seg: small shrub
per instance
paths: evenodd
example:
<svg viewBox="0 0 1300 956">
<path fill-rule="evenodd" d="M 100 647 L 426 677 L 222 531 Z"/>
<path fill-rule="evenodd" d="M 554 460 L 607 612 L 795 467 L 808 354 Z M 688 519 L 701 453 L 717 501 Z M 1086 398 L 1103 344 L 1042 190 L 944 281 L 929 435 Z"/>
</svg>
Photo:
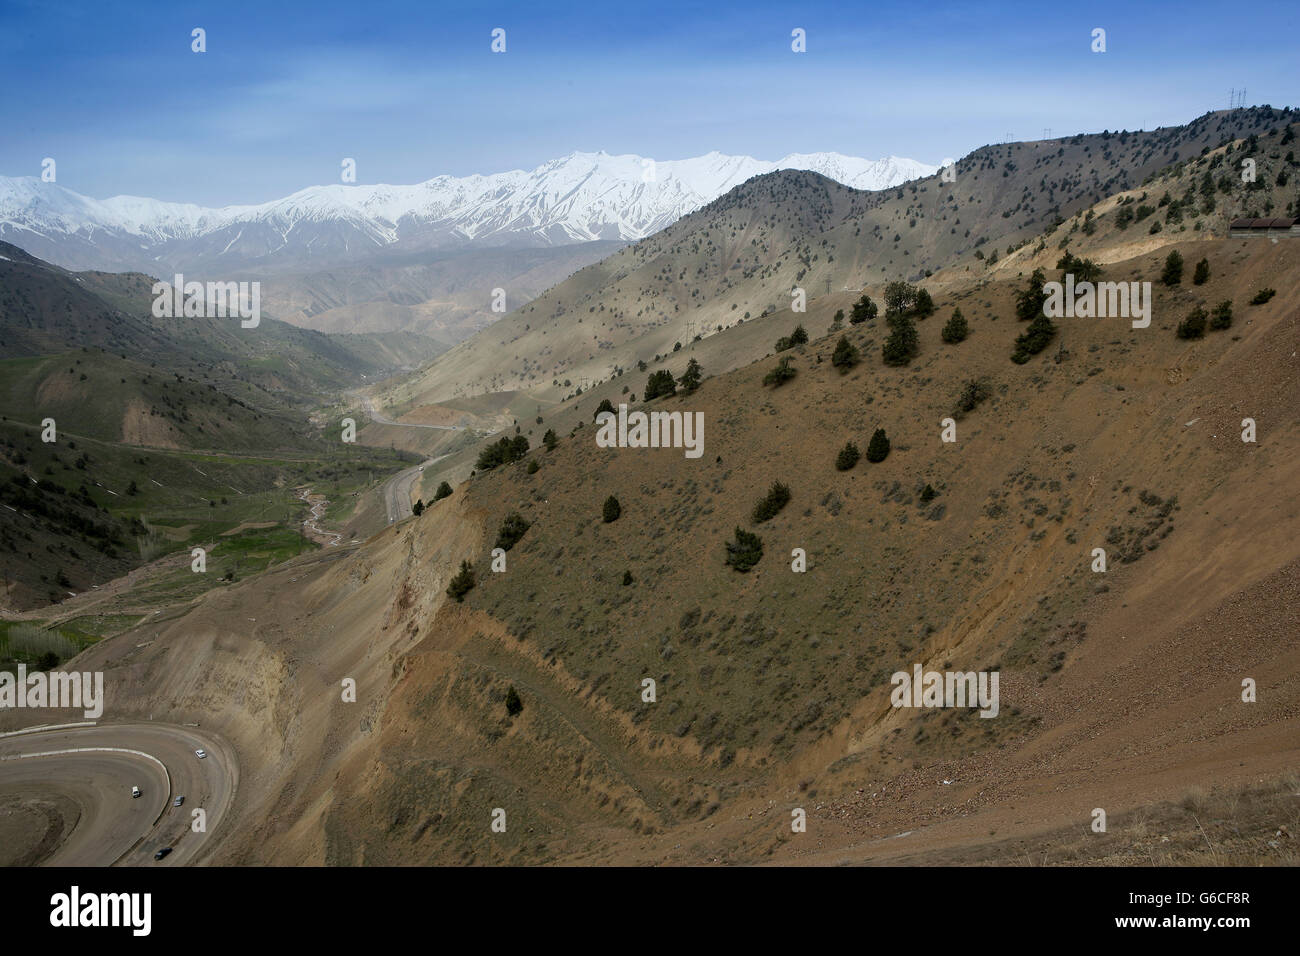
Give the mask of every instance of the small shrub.
<svg viewBox="0 0 1300 956">
<path fill-rule="evenodd" d="M 1276 294 L 1276 290 L 1269 288 L 1263 288 L 1251 300 L 1250 305 L 1261 305 L 1267 303 Z"/>
<path fill-rule="evenodd" d="M 991 397 L 992 391 L 987 379 L 980 378 L 966 381 L 958 395 L 956 412 L 959 416 L 971 412 L 981 403 Z"/>
<path fill-rule="evenodd" d="M 1167 286 L 1173 286 L 1181 283 L 1184 262 L 1182 257 L 1176 249 L 1169 253 L 1161 277 L 1161 282 Z"/>
<path fill-rule="evenodd" d="M 757 535 L 735 527 L 735 540 L 726 543 L 727 558 L 725 563 L 739 571 L 746 572 L 756 565 L 761 558 L 763 553 L 762 539 Z"/>
<path fill-rule="evenodd" d="M 873 434 L 866 452 L 866 457 L 869 462 L 876 463 L 883 462 L 890 452 L 891 448 L 890 442 L 883 428 L 877 428 Z"/>
<path fill-rule="evenodd" d="M 756 504 L 752 512 L 751 521 L 756 524 L 768 520 L 780 512 L 788 503 L 791 497 L 789 486 L 775 480 L 769 489 L 768 494 Z"/>
<path fill-rule="evenodd" d="M 858 448 L 854 443 L 850 441 L 841 449 L 837 456 L 835 464 L 837 470 L 844 471 L 851 470 L 860 459 L 860 453 Z"/>
<path fill-rule="evenodd" d="M 1018 364 L 1024 364 L 1034 355 L 1040 353 L 1053 339 L 1057 330 L 1055 324 L 1042 313 L 1032 320 L 1024 333 L 1017 337 L 1013 351 L 1012 360 Z"/>
<path fill-rule="evenodd" d="M 854 367 L 860 360 L 860 351 L 848 341 L 847 336 L 841 336 L 832 355 L 832 365 L 840 370 L 842 374 L 846 373 Z"/>
<path fill-rule="evenodd" d="M 955 308 L 951 317 L 942 329 L 941 334 L 942 341 L 949 344 L 954 344 L 963 341 L 969 334 L 968 324 L 959 308 Z"/>
<path fill-rule="evenodd" d="M 463 602 L 463 597 L 476 585 L 475 576 L 472 568 L 468 560 L 463 560 L 458 573 L 451 579 L 446 593 L 459 603 Z"/>
<path fill-rule="evenodd" d="M 523 710 L 523 702 L 512 684 L 508 689 L 505 698 L 505 704 L 508 715 L 511 717 L 517 716 Z"/>
<path fill-rule="evenodd" d="M 676 394 L 676 383 L 671 373 L 665 369 L 653 372 L 648 379 L 644 394 L 644 401 L 649 401 L 660 396 L 671 396 Z"/>
<path fill-rule="evenodd" d="M 1196 265 L 1194 270 L 1193 281 L 1194 285 L 1202 285 L 1210 278 L 1210 271 L 1208 258 L 1202 258 Z"/>
<path fill-rule="evenodd" d="M 611 495 L 603 502 L 602 514 L 604 523 L 611 523 L 617 520 L 621 515 L 621 506 L 618 500 L 615 496 Z"/>
<path fill-rule="evenodd" d="M 796 376 L 796 371 L 790 364 L 789 357 L 780 359 L 777 365 L 763 377 L 762 384 L 765 386 L 770 385 L 774 387 L 778 387 Z"/>
<path fill-rule="evenodd" d="M 510 513 L 503 521 L 499 529 L 495 547 L 508 551 L 512 549 L 524 535 L 530 527 L 530 523 L 517 513 Z"/>
<path fill-rule="evenodd" d="M 1232 323 L 1232 304 L 1230 300 L 1225 300 L 1213 309 L 1209 325 L 1209 328 L 1213 330 L 1224 330 L 1230 328 Z"/>
<path fill-rule="evenodd" d="M 1177 337 L 1181 339 L 1198 339 L 1204 336 L 1207 323 L 1207 314 L 1203 308 L 1198 307 L 1179 324 L 1176 331 Z"/>
<path fill-rule="evenodd" d="M 451 495 L 453 491 L 448 482 L 442 481 L 438 487 L 435 493 L 433 500 L 435 502 L 439 501 Z"/>
</svg>

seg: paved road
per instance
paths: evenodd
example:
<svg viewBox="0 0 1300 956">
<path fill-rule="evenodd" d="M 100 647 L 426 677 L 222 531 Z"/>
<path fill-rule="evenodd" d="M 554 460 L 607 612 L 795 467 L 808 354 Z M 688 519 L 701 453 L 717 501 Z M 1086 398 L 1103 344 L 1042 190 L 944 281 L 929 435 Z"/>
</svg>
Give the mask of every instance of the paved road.
<svg viewBox="0 0 1300 956">
<path fill-rule="evenodd" d="M 444 459 L 448 455 L 427 459 L 419 465 L 399 472 L 387 480 L 381 490 L 384 498 L 389 523 L 402 520 L 414 514 L 411 499 L 412 488 L 426 467 Z"/>
<path fill-rule="evenodd" d="M 68 727 L 0 736 L 0 803 L 34 796 L 75 806 L 77 817 L 72 831 L 42 864 L 70 866 L 139 865 L 158 866 L 185 865 L 210 850 L 209 842 L 231 805 L 238 783 L 237 762 L 226 742 L 197 728 L 155 722 L 101 723 L 91 726 Z M 206 832 L 196 833 L 192 828 L 194 808 L 206 812 Z M 167 845 L 174 851 L 162 861 L 154 862 L 153 852 Z M 175 809 L 171 804 L 175 795 L 185 795 L 184 806 Z M 132 798 L 131 786 L 140 786 L 142 797 Z M 207 759 L 197 759 L 194 750 L 205 749 Z"/>
<path fill-rule="evenodd" d="M 389 478 L 382 487 L 382 491 L 389 523 L 400 521 L 413 514 L 411 499 L 412 489 L 424 468 L 448 456 L 444 455 L 436 458 L 427 459 L 419 465 L 402 471 Z M 377 423 L 407 427 L 455 431 L 465 430 L 465 426 L 451 426 L 429 425 L 396 422 L 381 415 L 376 409 L 372 397 L 362 396 L 363 405 L 370 418 Z"/>
</svg>

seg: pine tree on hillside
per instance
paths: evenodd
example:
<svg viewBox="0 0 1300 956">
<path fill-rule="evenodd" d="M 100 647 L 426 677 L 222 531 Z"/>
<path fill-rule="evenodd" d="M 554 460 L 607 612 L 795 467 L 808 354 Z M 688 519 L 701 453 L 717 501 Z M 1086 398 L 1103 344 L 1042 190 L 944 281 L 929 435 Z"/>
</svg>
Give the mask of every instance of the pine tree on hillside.
<svg viewBox="0 0 1300 956">
<path fill-rule="evenodd" d="M 644 394 L 644 401 L 649 401 L 660 396 L 673 396 L 676 392 L 676 383 L 673 376 L 667 369 L 654 371 L 648 379 Z"/>
<path fill-rule="evenodd" d="M 952 344 L 962 342 L 968 335 L 969 331 L 967 322 L 959 308 L 955 308 L 950 320 L 946 323 L 941 332 L 941 338 L 945 343 Z"/>
<path fill-rule="evenodd" d="M 1207 258 L 1202 258 L 1195 266 L 1193 281 L 1194 285 L 1201 285 L 1208 281 L 1210 274 L 1209 262 Z"/>
<path fill-rule="evenodd" d="M 459 572 L 451 580 L 446 592 L 459 603 L 463 602 L 464 595 L 475 586 L 475 576 L 471 566 L 467 560 L 462 560 Z"/>
<path fill-rule="evenodd" d="M 889 440 L 883 428 L 878 428 L 873 434 L 866 452 L 866 457 L 869 462 L 876 463 L 883 462 L 890 452 L 891 448 Z"/>
<path fill-rule="evenodd" d="M 681 388 L 687 394 L 692 393 L 699 388 L 702 380 L 702 369 L 699 363 L 695 358 L 691 358 L 678 383 Z"/>
<path fill-rule="evenodd" d="M 840 370 L 842 374 L 852 369 L 860 361 L 860 354 L 858 349 L 848 341 L 847 337 L 841 336 L 832 355 L 832 365 Z"/>
<path fill-rule="evenodd" d="M 886 318 L 891 330 L 882 348 L 882 360 L 886 365 L 895 366 L 907 365 L 919 352 L 919 340 L 914 322 L 908 315 L 896 314 Z"/>
<path fill-rule="evenodd" d="M 1181 283 L 1184 261 L 1178 250 L 1172 250 L 1166 260 L 1160 281 L 1167 286 L 1173 286 Z"/>
<path fill-rule="evenodd" d="M 850 324 L 858 324 L 875 318 L 878 313 L 878 306 L 865 294 L 852 306 L 850 320 Z"/>
</svg>

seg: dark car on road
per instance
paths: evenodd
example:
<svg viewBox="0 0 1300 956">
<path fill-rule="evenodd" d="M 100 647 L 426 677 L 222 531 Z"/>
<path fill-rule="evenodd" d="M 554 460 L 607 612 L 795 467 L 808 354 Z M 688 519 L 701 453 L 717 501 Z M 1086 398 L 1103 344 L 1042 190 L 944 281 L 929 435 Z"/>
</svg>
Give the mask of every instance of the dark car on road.
<svg viewBox="0 0 1300 956">
<path fill-rule="evenodd" d="M 160 860 L 162 859 L 172 852 L 172 847 L 163 847 L 154 854 L 154 860 Z"/>
</svg>

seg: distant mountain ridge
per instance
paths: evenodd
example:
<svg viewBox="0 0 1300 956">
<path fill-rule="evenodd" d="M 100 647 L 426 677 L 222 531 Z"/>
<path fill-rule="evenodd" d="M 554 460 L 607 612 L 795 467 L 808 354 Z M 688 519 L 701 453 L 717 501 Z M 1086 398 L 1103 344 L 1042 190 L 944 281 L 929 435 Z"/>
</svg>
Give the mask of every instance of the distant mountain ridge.
<svg viewBox="0 0 1300 956">
<path fill-rule="evenodd" d="M 656 232 L 753 177 L 780 169 L 812 170 L 858 190 L 879 190 L 932 174 L 938 167 L 894 156 L 874 161 L 832 153 L 791 154 L 776 163 L 715 152 L 689 159 L 657 162 L 636 156 L 576 152 L 533 169 L 463 177 L 439 176 L 416 185 L 317 185 L 267 203 L 216 208 L 130 196 L 97 200 L 34 177 L 0 177 L 0 238 L 68 268 L 131 269 L 156 274 L 176 269 L 209 272 L 271 269 L 289 271 L 399 252 L 458 249 L 474 246 L 555 246 L 602 239 L 634 241 Z"/>
</svg>

